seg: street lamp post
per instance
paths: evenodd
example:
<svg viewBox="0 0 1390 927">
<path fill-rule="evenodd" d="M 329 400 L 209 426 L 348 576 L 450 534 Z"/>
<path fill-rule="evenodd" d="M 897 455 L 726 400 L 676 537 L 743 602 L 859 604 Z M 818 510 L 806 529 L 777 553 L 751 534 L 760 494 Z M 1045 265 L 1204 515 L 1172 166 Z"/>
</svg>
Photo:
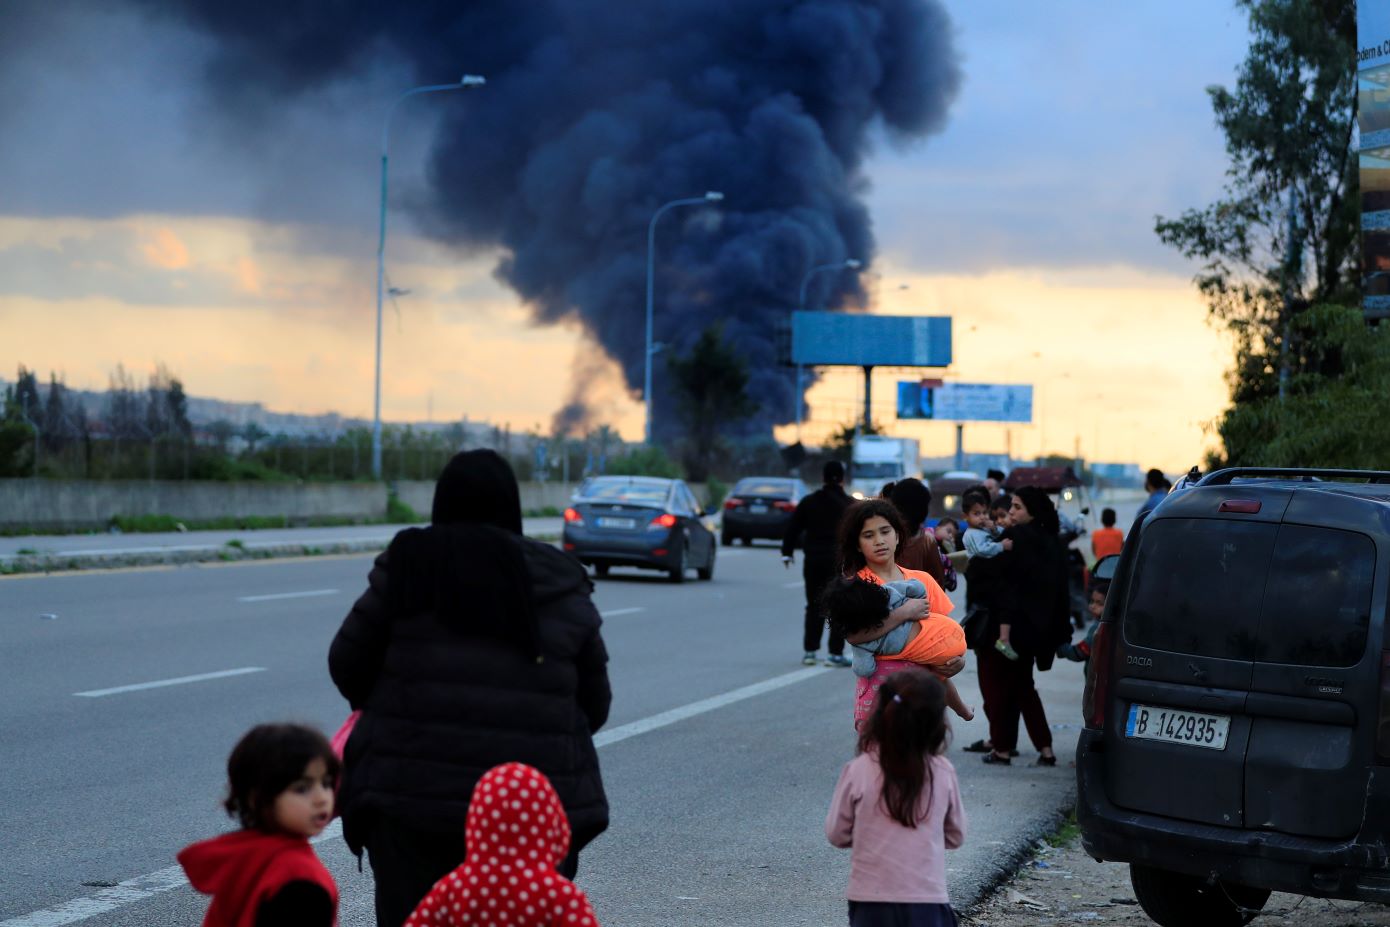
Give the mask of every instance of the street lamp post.
<svg viewBox="0 0 1390 927">
<path fill-rule="evenodd" d="M 379 481 L 382 476 L 381 419 L 381 382 L 382 324 L 384 285 L 384 252 L 386 236 L 389 131 L 392 118 L 399 104 L 407 98 L 418 94 L 481 87 L 487 82 L 482 76 L 465 74 L 457 83 L 414 87 L 400 94 L 392 103 L 385 118 L 382 139 L 379 227 L 379 240 L 377 253 L 376 319 L 375 376 L 373 430 L 372 441 L 372 476 Z"/>
<path fill-rule="evenodd" d="M 805 312 L 808 286 L 813 276 L 819 272 L 842 269 L 857 269 L 863 266 L 859 259 L 851 258 L 840 262 L 833 262 L 813 267 L 807 271 L 802 280 L 799 293 L 798 308 Z M 803 365 L 796 364 L 796 439 L 799 444 L 802 438 L 803 408 Z"/>
<path fill-rule="evenodd" d="M 652 358 L 654 353 L 653 336 L 653 308 L 655 231 L 658 220 L 667 210 L 684 205 L 694 205 L 720 201 L 724 198 L 722 192 L 710 191 L 699 197 L 684 198 L 667 202 L 656 210 L 649 223 L 648 238 L 646 301 L 644 397 L 646 412 L 645 443 L 650 446 L 653 442 Z"/>
</svg>

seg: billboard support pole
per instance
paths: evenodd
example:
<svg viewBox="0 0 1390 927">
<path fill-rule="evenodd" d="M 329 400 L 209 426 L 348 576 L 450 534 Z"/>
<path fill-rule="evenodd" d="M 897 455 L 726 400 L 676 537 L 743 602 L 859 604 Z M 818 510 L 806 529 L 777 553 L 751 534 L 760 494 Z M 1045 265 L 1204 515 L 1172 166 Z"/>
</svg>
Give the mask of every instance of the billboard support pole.
<svg viewBox="0 0 1390 927">
<path fill-rule="evenodd" d="M 871 411 L 871 377 L 873 368 L 870 364 L 863 367 L 864 373 L 864 405 L 863 432 L 865 435 L 872 433 Z"/>
<path fill-rule="evenodd" d="M 956 437 L 955 456 L 955 469 L 960 470 L 964 469 L 963 424 L 958 422 L 955 426 Z"/>
</svg>

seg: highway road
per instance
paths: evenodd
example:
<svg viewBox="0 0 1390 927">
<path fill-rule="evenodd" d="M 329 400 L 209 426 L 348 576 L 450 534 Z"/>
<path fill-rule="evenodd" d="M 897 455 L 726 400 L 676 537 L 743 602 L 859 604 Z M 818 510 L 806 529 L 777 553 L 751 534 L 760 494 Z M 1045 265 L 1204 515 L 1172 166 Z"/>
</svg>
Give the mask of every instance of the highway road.
<svg viewBox="0 0 1390 927">
<path fill-rule="evenodd" d="M 8 864 L 0 868 L 0 927 L 51 927 L 71 923 L 157 927 L 199 923 L 205 903 L 171 867 L 181 846 L 230 828 L 219 807 L 227 753 L 242 731 L 260 721 L 297 718 L 332 732 L 348 711 L 326 674 L 327 645 L 364 581 L 370 557 L 358 555 L 0 578 L 0 841 Z M 784 571 L 772 546 L 721 550 L 715 580 L 674 586 L 655 573 L 618 570 L 597 586 L 615 698 L 610 722 L 598 741 L 613 814 L 611 829 L 584 852 L 579 879 L 606 925 L 822 925 L 841 922 L 849 855 L 826 846 L 821 825 L 839 767 L 853 755 L 850 671 L 800 665 L 800 571 Z M 1068 800 L 1081 682 L 1080 667 L 1069 663 L 1039 678 L 1063 761 L 1057 769 L 987 767 L 958 747 L 986 734 L 983 720 L 956 725 L 954 751 L 971 825 L 967 845 L 950 858 L 952 895 L 965 901 L 994 876 L 1010 850 L 1036 836 Z M 344 927 L 372 924 L 370 875 L 332 834 L 317 847 L 340 884 Z M 973 667 L 957 678 L 962 691 L 979 707 Z"/>
</svg>

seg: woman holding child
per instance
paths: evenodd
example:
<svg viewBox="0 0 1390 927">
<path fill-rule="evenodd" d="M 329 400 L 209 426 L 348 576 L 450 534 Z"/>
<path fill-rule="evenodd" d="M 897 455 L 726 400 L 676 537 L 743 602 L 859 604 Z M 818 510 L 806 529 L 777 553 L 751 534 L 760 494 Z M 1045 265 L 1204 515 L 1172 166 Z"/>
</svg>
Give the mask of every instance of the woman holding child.
<svg viewBox="0 0 1390 927">
<path fill-rule="evenodd" d="M 847 579 L 858 579 L 881 586 L 906 580 L 916 580 L 925 588 L 925 598 L 909 598 L 889 612 L 878 627 L 849 634 L 845 639 L 852 644 L 860 644 L 884 636 L 901 624 L 926 618 L 931 614 L 948 615 L 954 606 L 935 579 L 925 572 L 901 568 L 897 561 L 904 533 L 901 515 L 891 503 L 883 499 L 869 499 L 850 506 L 841 522 L 840 549 L 842 575 Z M 875 695 L 883 681 L 894 672 L 913 667 L 913 663 L 903 659 L 878 658 L 873 675 L 857 677 L 854 714 L 856 729 L 860 728 L 872 707 Z M 946 679 L 964 667 L 964 657 L 957 657 L 929 666 L 939 676 Z"/>
<path fill-rule="evenodd" d="M 1005 537 L 1012 541 L 1012 550 L 998 556 L 999 573 L 989 596 L 991 626 L 1007 625 L 1010 629 L 1009 647 L 983 646 L 977 649 L 979 681 L 990 726 L 990 743 L 978 742 L 965 749 L 986 751 L 984 763 L 1008 765 L 1016 752 L 1020 714 L 1038 754 L 1037 766 L 1056 766 L 1049 725 L 1033 679 L 1034 666 L 1041 672 L 1051 668 L 1056 648 L 1071 639 L 1065 555 L 1060 542 L 1057 511 L 1044 490 L 1025 486 L 1012 494 Z M 976 576 L 972 565 L 971 581 L 981 578 Z"/>
</svg>

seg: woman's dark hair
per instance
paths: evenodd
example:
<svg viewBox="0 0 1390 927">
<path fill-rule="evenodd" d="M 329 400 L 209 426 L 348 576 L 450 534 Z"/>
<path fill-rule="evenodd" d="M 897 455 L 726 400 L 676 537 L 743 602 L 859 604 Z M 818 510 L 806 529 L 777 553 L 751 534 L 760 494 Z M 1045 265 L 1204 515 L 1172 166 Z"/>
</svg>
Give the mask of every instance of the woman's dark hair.
<svg viewBox="0 0 1390 927">
<path fill-rule="evenodd" d="M 276 798 L 304 775 L 307 767 L 314 759 L 323 759 L 328 774 L 336 783 L 340 770 L 340 763 L 327 738 L 314 728 L 292 723 L 260 724 L 247 732 L 235 746 L 228 760 L 229 793 L 223 804 L 229 816 L 238 818 L 244 829 L 272 830 L 272 813 Z"/>
<path fill-rule="evenodd" d="M 1050 537 L 1056 537 L 1060 531 L 1060 523 L 1055 505 L 1045 491 L 1035 486 L 1026 486 L 1013 491 L 1013 495 L 1019 498 L 1024 506 L 1042 531 Z"/>
<path fill-rule="evenodd" d="M 889 497 L 894 506 L 901 514 L 908 536 L 915 536 L 921 529 L 929 514 L 932 495 L 929 489 L 921 480 L 914 478 L 907 478 L 896 483 Z"/>
<path fill-rule="evenodd" d="M 435 525 L 466 523 L 488 524 L 518 535 L 522 533 L 522 514 L 518 484 L 511 467 L 502 456 L 489 448 L 457 453 L 446 465 L 437 481 L 432 506 L 431 522 Z"/>
<path fill-rule="evenodd" d="M 883 586 L 862 579 L 850 577 L 838 577 L 827 584 L 820 601 L 822 613 L 827 617 L 830 624 L 844 635 L 850 635 L 882 625 L 888 613 L 888 592 Z"/>
<path fill-rule="evenodd" d="M 873 517 L 884 517 L 898 535 L 899 549 L 906 538 L 901 515 L 891 502 L 883 499 L 869 499 L 855 503 L 847 509 L 842 517 L 839 528 L 841 573 L 852 576 L 867 565 L 859 545 L 859 535 L 865 523 Z M 898 551 L 893 553 L 896 560 Z"/>
<path fill-rule="evenodd" d="M 930 810 L 931 784 L 930 757 L 943 753 L 950 729 L 945 718 L 946 698 L 944 685 L 926 670 L 911 669 L 892 674 L 882 682 L 872 711 L 863 728 L 859 742 L 860 753 L 876 747 L 883 778 L 882 802 L 889 816 L 904 826 L 914 829 Z M 918 804 L 924 792 L 927 796 L 926 806 L 918 815 Z"/>
</svg>

